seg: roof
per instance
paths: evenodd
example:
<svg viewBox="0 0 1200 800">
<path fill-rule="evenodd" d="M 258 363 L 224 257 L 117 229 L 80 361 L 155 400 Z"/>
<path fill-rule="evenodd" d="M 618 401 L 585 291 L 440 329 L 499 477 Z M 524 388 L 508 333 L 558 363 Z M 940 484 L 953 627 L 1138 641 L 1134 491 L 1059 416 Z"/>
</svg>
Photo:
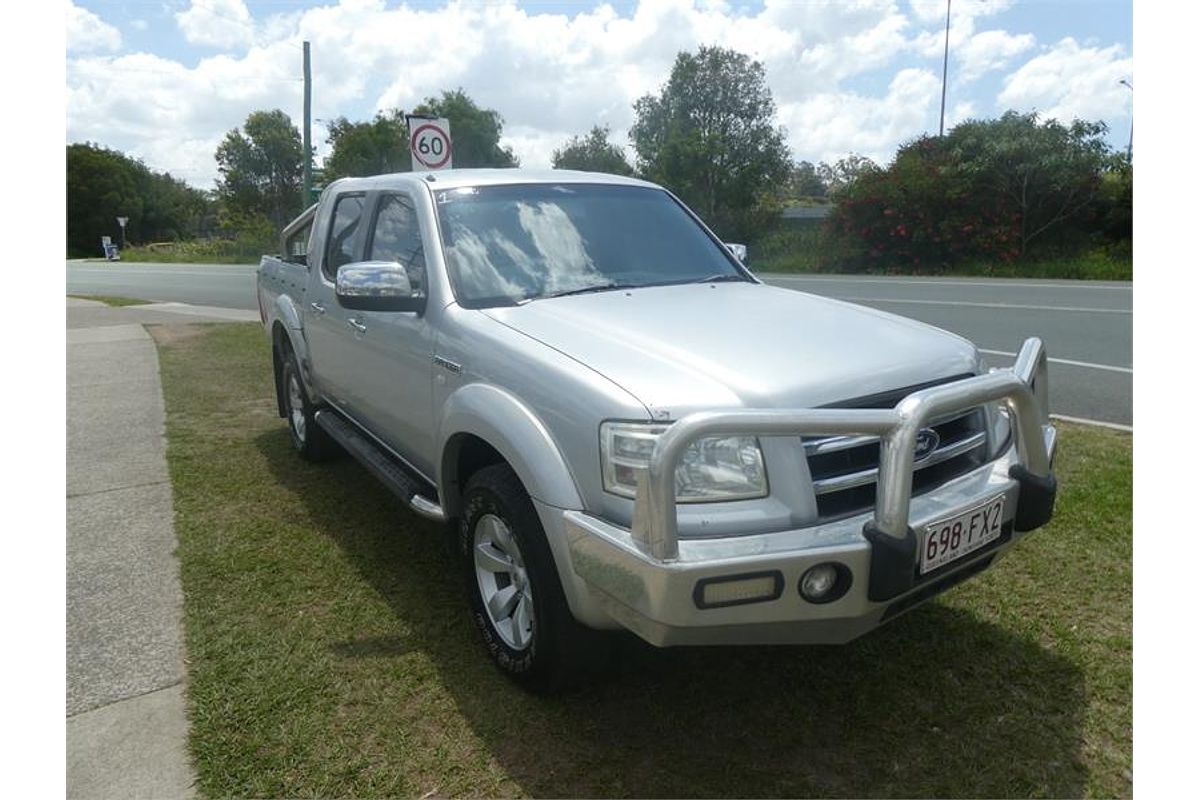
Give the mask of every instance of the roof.
<svg viewBox="0 0 1200 800">
<path fill-rule="evenodd" d="M 409 185 L 417 181 L 424 183 L 431 189 L 454 188 L 470 186 L 542 183 L 592 183 L 660 188 L 654 184 L 641 180 L 603 173 L 550 169 L 505 168 L 501 169 L 454 169 L 450 170 L 394 173 L 361 178 L 344 178 L 332 183 L 340 189 L 374 189 Z"/>
</svg>

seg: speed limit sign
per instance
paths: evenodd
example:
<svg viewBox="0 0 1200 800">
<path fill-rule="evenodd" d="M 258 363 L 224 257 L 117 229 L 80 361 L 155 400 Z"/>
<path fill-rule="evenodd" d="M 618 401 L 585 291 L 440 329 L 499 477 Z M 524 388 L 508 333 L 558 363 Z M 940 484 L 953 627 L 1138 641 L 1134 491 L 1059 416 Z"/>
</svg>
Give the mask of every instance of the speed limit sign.
<svg viewBox="0 0 1200 800">
<path fill-rule="evenodd" d="M 410 148 L 412 155 L 412 167 L 413 171 L 448 169 L 452 167 L 452 149 L 449 122 L 443 118 L 429 118 L 413 116 L 407 119 L 410 133 Z"/>
</svg>

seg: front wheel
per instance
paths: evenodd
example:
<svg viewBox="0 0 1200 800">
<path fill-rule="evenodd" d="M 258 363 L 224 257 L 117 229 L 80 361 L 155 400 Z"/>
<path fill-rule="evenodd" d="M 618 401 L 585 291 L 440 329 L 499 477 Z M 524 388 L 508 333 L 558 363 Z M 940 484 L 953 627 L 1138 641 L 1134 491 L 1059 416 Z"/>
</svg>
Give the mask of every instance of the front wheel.
<svg viewBox="0 0 1200 800">
<path fill-rule="evenodd" d="M 528 494 L 511 468 L 504 463 L 483 468 L 468 480 L 464 494 L 464 511 L 459 523 L 458 546 L 463 559 L 472 617 L 495 664 L 507 674 L 532 688 L 549 689 L 568 683 L 604 662 L 600 634 L 580 626 L 569 610 L 545 534 Z"/>
</svg>

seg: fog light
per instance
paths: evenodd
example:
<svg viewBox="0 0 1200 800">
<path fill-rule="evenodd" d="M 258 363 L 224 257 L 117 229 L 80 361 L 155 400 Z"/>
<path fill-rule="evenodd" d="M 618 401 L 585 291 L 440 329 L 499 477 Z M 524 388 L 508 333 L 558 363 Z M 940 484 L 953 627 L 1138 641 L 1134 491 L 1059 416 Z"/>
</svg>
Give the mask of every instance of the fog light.
<svg viewBox="0 0 1200 800">
<path fill-rule="evenodd" d="M 775 571 L 705 579 L 696 584 L 693 596 L 696 607 L 703 609 L 715 608 L 761 602 L 777 599 L 782 595 L 784 580 L 781 572 Z"/>
<path fill-rule="evenodd" d="M 822 563 L 811 568 L 804 573 L 800 581 L 800 593 L 805 600 L 817 604 L 831 602 L 843 596 L 850 586 L 850 572 L 844 565 L 833 563 Z"/>
</svg>

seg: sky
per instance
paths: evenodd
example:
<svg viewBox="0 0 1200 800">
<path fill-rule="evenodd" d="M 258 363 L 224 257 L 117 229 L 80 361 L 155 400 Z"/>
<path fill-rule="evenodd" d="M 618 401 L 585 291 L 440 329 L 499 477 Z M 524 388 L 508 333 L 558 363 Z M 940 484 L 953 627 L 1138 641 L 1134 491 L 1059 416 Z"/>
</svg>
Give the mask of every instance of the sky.
<svg viewBox="0 0 1200 800">
<path fill-rule="evenodd" d="M 597 124 L 610 126 L 613 140 L 627 147 L 635 99 L 662 89 L 677 52 L 714 44 L 741 51 L 762 62 L 794 158 L 816 163 L 859 153 L 886 165 L 901 142 L 938 131 L 946 6 L 945 0 L 626 0 L 606 3 L 491 0 L 385 2 L 381 0 L 68 0 L 66 18 L 67 141 L 88 141 L 123 151 L 200 188 L 212 188 L 217 174 L 213 153 L 223 137 L 255 110 L 281 108 L 299 125 L 302 117 L 302 40 L 312 42 L 314 141 L 318 163 L 328 153 L 325 122 L 340 116 L 364 121 L 383 108 L 410 109 L 427 97 L 461 86 L 480 106 L 497 110 L 504 119 L 503 143 L 511 146 L 525 167 L 547 167 L 557 146 Z M 1131 133 L 1132 85 L 1133 81 L 1131 0 L 952 0 L 946 127 L 968 118 L 993 118 L 1012 108 L 1066 121 L 1076 117 L 1107 122 L 1112 147 L 1126 148 Z"/>
</svg>

